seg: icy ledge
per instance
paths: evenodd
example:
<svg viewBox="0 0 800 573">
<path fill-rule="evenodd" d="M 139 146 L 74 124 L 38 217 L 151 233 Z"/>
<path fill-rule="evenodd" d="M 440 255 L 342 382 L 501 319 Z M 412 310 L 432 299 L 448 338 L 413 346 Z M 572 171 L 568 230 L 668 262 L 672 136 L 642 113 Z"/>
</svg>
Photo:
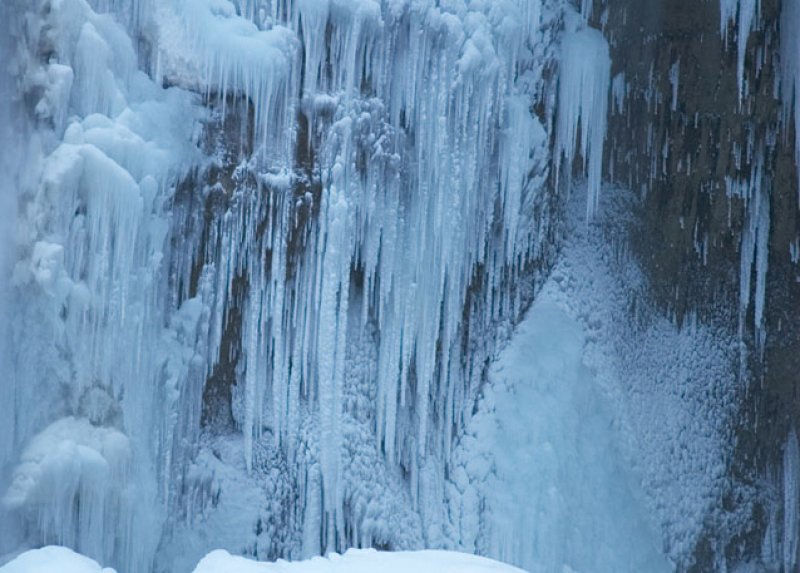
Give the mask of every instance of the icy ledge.
<svg viewBox="0 0 800 573">
<path fill-rule="evenodd" d="M 332 552 L 327 558 L 321 557 L 294 563 L 279 561 L 272 563 L 259 562 L 232 555 L 223 550 L 212 551 L 198 563 L 193 573 L 371 573 L 378 571 L 385 573 L 522 573 L 520 569 L 485 558 L 462 553 L 435 550 L 408 552 L 381 552 L 371 549 L 358 550 L 352 549 L 341 555 Z M 0 573 L 49 573 L 56 571 L 63 573 L 114 573 L 113 569 L 103 568 L 93 560 L 64 547 L 49 546 L 23 553 L 0 569 Z"/>
</svg>

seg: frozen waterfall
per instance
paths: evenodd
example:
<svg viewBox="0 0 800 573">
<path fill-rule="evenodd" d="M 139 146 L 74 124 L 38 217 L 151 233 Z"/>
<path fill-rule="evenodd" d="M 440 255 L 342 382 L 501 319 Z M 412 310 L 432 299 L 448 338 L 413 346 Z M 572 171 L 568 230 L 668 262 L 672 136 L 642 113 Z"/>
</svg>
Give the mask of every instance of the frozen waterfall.
<svg viewBox="0 0 800 573">
<path fill-rule="evenodd" d="M 287 470 L 273 479 L 297 502 L 277 511 L 262 507 L 244 528 L 266 531 L 254 554 L 310 555 L 355 544 L 399 547 L 450 544 L 444 513 L 426 500 L 443 486 L 452 435 L 462 427 L 482 376 L 481 362 L 493 345 L 483 334 L 516 318 L 532 292 L 517 286 L 535 261 L 547 261 L 550 200 L 542 188 L 546 177 L 547 127 L 531 112 L 531 99 L 549 89 L 541 75 L 558 10 L 529 2 L 444 7 L 423 3 L 332 2 L 242 3 L 200 0 L 109 4 L 66 0 L 14 7 L 34 24 L 12 49 L 24 73 L 20 89 L 37 97 L 27 169 L 37 175 L 19 189 L 18 257 L 13 274 L 12 380 L 3 420 L 8 488 L 2 520 L 8 550 L 24 540 L 69 545 L 106 564 L 133 571 L 172 566 L 171 542 L 192 544 L 194 513 L 222 511 L 213 500 L 234 485 L 200 462 L 220 432 L 242 432 L 235 446 L 244 462 L 241 473 L 269 478 L 271 459 Z M 106 452 L 105 434 L 124 444 L 124 452 Z M 46 451 L 49 447 L 76 461 L 66 464 Z M 59 475 L 72 485 L 49 491 Z M 75 426 L 85 441 L 60 430 Z M 371 481 L 382 495 L 361 488 Z"/>
<path fill-rule="evenodd" d="M 711 313 L 678 315 L 653 299 L 662 260 L 633 252 L 659 234 L 641 228 L 647 187 L 610 169 L 626 153 L 612 144 L 613 122 L 629 122 L 639 96 L 648 112 L 680 117 L 692 63 L 669 52 L 669 91 L 659 92 L 653 66 L 643 91 L 616 55 L 628 37 L 617 33 L 610 0 L 9 0 L 0 7 L 0 146 L 0 360 L 0 568 L 27 550 L 58 544 L 84 555 L 75 562 L 129 573 L 188 572 L 221 556 L 245 567 L 259 567 L 214 549 L 261 561 L 300 560 L 362 547 L 393 551 L 443 549 L 484 555 L 536 572 L 687 571 L 728 499 L 721 493 L 734 455 L 733 420 L 776 330 L 768 311 L 769 281 L 777 268 L 770 238 L 781 234 L 775 216 L 771 150 L 797 126 L 799 45 L 789 30 L 799 19 L 791 2 L 781 12 L 783 27 L 768 34 L 781 58 L 771 94 L 780 106 L 780 129 L 747 132 L 731 167 L 702 193 L 718 193 L 708 211 L 728 210 L 730 236 L 720 240 L 733 254 L 738 298 L 729 308 L 739 330 L 731 335 Z M 753 0 L 720 0 L 710 30 L 734 59 L 738 113 L 756 108 L 749 100 L 767 89 L 751 78 L 750 34 L 762 34 L 762 4 Z M 797 438 L 792 428 L 773 476 L 785 507 L 761 520 L 797 536 Z M 779 541 L 785 570 L 795 565 L 798 543 L 788 537 Z M 671 151 L 667 140 L 652 153 L 666 176 Z M 689 173 L 700 152 L 675 169 Z M 695 250 L 709 248 L 695 226 Z M 742 221 L 730 215 L 733 203 L 742 205 Z"/>
</svg>

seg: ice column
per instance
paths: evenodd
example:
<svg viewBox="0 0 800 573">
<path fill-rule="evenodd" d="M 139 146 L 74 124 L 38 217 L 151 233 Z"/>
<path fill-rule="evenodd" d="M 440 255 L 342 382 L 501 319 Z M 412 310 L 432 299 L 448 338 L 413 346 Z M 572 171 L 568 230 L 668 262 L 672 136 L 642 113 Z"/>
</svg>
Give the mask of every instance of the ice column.
<svg viewBox="0 0 800 573">
<path fill-rule="evenodd" d="M 751 296 L 754 301 L 754 320 L 758 349 L 763 351 L 766 334 L 764 319 L 766 296 L 766 281 L 767 277 L 770 222 L 770 202 L 769 181 L 764 174 L 762 155 L 758 155 L 754 158 L 750 177 L 740 180 L 728 178 L 726 183 L 728 196 L 738 197 L 745 202 L 746 216 L 741 242 L 740 273 L 740 336 L 742 336 L 747 312 L 750 307 Z M 755 268 L 756 282 L 753 294 L 752 273 Z"/>
<path fill-rule="evenodd" d="M 720 32 L 727 47 L 729 25 L 737 23 L 737 13 L 738 15 L 737 60 L 738 92 L 740 103 L 745 91 L 744 78 L 744 67 L 748 38 L 755 23 L 759 0 L 720 0 Z"/>
<path fill-rule="evenodd" d="M 607 127 L 608 97 L 610 86 L 610 68 L 611 64 L 608 44 L 600 31 L 571 21 L 567 23 L 573 29 L 566 33 L 562 42 L 562 56 L 560 66 L 558 109 L 556 133 L 557 174 L 563 157 L 565 161 L 564 168 L 570 173 L 578 144 L 583 167 L 587 175 L 587 219 L 593 216 L 598 206 L 603 174 L 603 150 Z M 578 142 L 579 128 L 581 137 Z"/>
</svg>

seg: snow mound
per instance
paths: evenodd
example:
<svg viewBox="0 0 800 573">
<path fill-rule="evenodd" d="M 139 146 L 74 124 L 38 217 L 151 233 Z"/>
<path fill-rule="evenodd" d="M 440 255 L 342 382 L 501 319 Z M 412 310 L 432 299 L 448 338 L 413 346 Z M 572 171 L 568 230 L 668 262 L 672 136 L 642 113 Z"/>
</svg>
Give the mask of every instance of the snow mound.
<svg viewBox="0 0 800 573">
<path fill-rule="evenodd" d="M 223 550 L 217 550 L 210 553 L 199 562 L 193 573 L 371 573 L 378 571 L 385 573 L 434 573 L 522 573 L 517 568 L 481 557 L 462 553 L 432 550 L 409 552 L 379 552 L 373 549 L 359 550 L 352 549 L 341 555 L 333 553 L 326 557 L 315 557 L 308 560 L 290 563 L 282 560 L 272 563 L 260 562 L 233 555 Z M 0 573 L 51 573 L 55 571 L 62 573 L 115 573 L 115 569 L 103 568 L 95 561 L 64 547 L 48 546 L 40 549 L 26 551 L 5 565 L 0 567 Z"/>
<path fill-rule="evenodd" d="M 38 549 L 26 551 L 10 562 L 0 568 L 0 573 L 52 573 L 56 571 L 60 573 L 115 573 L 114 569 L 101 567 L 97 562 L 85 556 L 79 554 L 65 547 L 55 546 L 49 546 Z"/>
<path fill-rule="evenodd" d="M 232 555 L 223 550 L 213 551 L 200 561 L 193 573 L 366 573 L 380 572 L 385 573 L 404 573 L 408 572 L 421 573 L 522 573 L 519 569 L 482 557 L 461 553 L 433 550 L 406 552 L 379 552 L 373 549 L 359 550 L 352 549 L 341 555 L 332 552 L 328 557 L 317 557 L 304 561 L 291 563 L 282 560 L 272 563 L 258 562 Z"/>
</svg>

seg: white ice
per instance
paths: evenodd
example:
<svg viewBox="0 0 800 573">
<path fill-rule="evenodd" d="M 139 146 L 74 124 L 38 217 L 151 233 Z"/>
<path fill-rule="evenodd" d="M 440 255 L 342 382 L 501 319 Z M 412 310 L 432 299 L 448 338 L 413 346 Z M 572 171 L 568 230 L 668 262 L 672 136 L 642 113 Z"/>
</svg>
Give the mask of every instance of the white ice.
<svg viewBox="0 0 800 573">
<path fill-rule="evenodd" d="M 102 487 L 79 493 L 92 507 L 102 492 L 111 500 L 126 493 L 126 480 L 106 481 L 103 462 L 115 468 L 89 439 L 65 447 L 62 440 L 30 462 L 32 447 L 68 414 L 85 434 L 126 438 L 136 503 L 129 513 L 110 506 L 103 523 L 119 524 L 91 531 L 92 555 L 127 572 L 150 570 L 160 541 L 162 564 L 176 561 L 170 533 L 197 557 L 212 547 L 269 544 L 255 533 L 271 499 L 264 493 L 257 453 L 271 446 L 295 475 L 291 512 L 302 530 L 291 550 L 307 555 L 356 542 L 511 551 L 499 538 L 479 540 L 478 500 L 461 477 L 483 462 L 474 456 L 448 476 L 453 437 L 463 432 L 482 382 L 482 359 L 492 351 L 498 324 L 508 325 L 523 305 L 520 282 L 551 241 L 548 144 L 553 126 L 566 172 L 579 154 L 588 174 L 590 216 L 599 203 L 609 86 L 608 42 L 576 14 L 563 38 L 558 118 L 549 100 L 544 121 L 531 110 L 553 43 L 560 4 L 534 1 L 408 2 L 238 2 L 199 0 L 141 3 L 141 29 L 127 29 L 110 14 L 99 14 L 84 0 L 59 0 L 30 29 L 54 49 L 49 61 L 29 73 L 44 140 L 30 157 L 36 181 L 25 187 L 15 271 L 14 378 L 0 407 L 0 462 L 21 478 L 10 484 L 0 526 L 26 539 L 0 539 L 2 550 L 54 541 L 70 532 L 75 488 L 101 475 Z M 535 407 L 520 414 L 509 394 L 497 391 L 505 416 L 537 415 L 521 430 L 513 419 L 486 438 L 505 444 L 532 427 L 546 437 L 545 421 L 564 431 L 588 455 L 597 448 L 610 453 L 586 482 L 614 493 L 607 505 L 587 494 L 577 457 L 548 458 L 546 440 L 534 443 L 532 474 L 513 471 L 517 453 L 498 446 L 497 470 L 544 515 L 506 513 L 519 523 L 553 517 L 541 540 L 515 541 L 520 561 L 540 549 L 561 562 L 585 563 L 591 553 L 612 560 L 596 543 L 613 505 L 635 500 L 634 487 L 608 485 L 619 465 L 612 432 L 590 437 L 574 428 L 583 404 L 571 389 L 592 378 L 579 363 L 581 329 L 565 319 L 556 360 L 576 366 L 554 388 L 565 402 L 553 404 L 539 385 L 524 386 Z M 232 207 L 214 225 L 208 245 L 184 244 L 175 190 L 186 175 L 217 159 L 198 153 L 198 122 L 208 119 L 201 96 L 252 106 L 257 137 L 253 161 L 239 166 L 264 185 L 224 189 Z M 232 406 L 238 436 L 220 456 L 198 438 L 203 383 L 217 362 L 237 274 L 248 284 L 236 303 L 243 312 L 242 349 Z M 318 211 L 303 248 L 290 253 L 287 237 L 295 231 L 297 198 L 289 192 L 302 166 L 294 165 L 297 112 L 309 115 L 320 189 L 301 198 Z M 153 43 L 151 78 L 141 72 L 132 39 L 142 36 Z M 574 496 L 598 511 L 571 529 L 566 523 Z M 52 481 L 58 512 L 36 501 L 43 482 L 32 470 Z M 184 293 L 201 248 L 207 260 L 196 293 Z M 616 559 L 645 559 L 652 544 L 643 537 L 641 553 L 621 553 Z M 509 508 L 495 488 L 484 491 L 497 509 Z M 562 502 L 546 497 L 559 471 Z M 619 531 L 629 531 L 639 515 L 634 504 Z M 450 514 L 441 502 L 451 497 L 464 502 Z M 568 551 L 553 541 L 562 533 L 575 549 Z M 73 466 L 57 456 L 62 447 L 72 452 Z M 554 369 L 543 361 L 531 380 Z M 535 478 L 547 488 L 523 490 Z M 589 418 L 595 429 L 612 418 Z M 351 289 L 355 270 L 364 285 Z"/>
</svg>

